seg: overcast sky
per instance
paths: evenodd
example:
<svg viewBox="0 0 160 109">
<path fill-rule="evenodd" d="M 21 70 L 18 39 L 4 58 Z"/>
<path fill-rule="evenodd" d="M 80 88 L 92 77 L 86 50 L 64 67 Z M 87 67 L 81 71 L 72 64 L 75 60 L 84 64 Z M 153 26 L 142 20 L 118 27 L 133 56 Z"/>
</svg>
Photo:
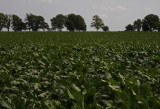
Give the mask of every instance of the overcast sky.
<svg viewBox="0 0 160 109">
<path fill-rule="evenodd" d="M 16 14 L 22 18 L 23 20 L 25 17 L 26 13 L 32 13 L 36 15 L 40 15 L 44 17 L 49 24 L 50 24 L 50 19 L 58 14 L 62 14 L 66 15 L 72 13 L 81 15 L 85 20 L 89 31 L 95 30 L 96 29 L 90 27 L 93 15 L 99 15 L 103 20 L 105 24 L 105 25 L 109 26 L 111 31 L 119 31 L 124 30 L 126 25 L 133 22 L 135 20 L 139 18 L 141 19 L 145 17 L 147 15 L 152 13 L 157 15 L 160 16 L 160 0 L 0 0 L 0 12 L 7 14 Z"/>
</svg>

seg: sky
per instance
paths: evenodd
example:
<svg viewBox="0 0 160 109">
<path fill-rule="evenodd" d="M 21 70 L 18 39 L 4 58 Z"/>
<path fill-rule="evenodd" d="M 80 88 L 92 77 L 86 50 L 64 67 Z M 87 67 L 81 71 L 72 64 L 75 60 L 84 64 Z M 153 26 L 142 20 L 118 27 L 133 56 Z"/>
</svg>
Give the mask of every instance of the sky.
<svg viewBox="0 0 160 109">
<path fill-rule="evenodd" d="M 136 20 L 140 18 L 141 19 L 143 19 L 146 15 L 151 14 L 155 14 L 159 16 L 160 16 L 160 0 L 0 0 L 0 13 L 11 14 L 15 14 L 19 16 L 24 20 L 26 13 L 30 13 L 43 16 L 48 24 L 50 25 L 50 19 L 54 17 L 58 14 L 62 14 L 67 15 L 72 13 L 80 15 L 84 18 L 87 25 L 87 30 L 89 31 L 93 31 L 96 29 L 90 27 L 92 21 L 92 17 L 95 15 L 99 15 L 103 20 L 105 25 L 109 26 L 111 32 L 112 31 L 120 31 L 124 30 L 126 25 L 131 24 Z"/>
</svg>

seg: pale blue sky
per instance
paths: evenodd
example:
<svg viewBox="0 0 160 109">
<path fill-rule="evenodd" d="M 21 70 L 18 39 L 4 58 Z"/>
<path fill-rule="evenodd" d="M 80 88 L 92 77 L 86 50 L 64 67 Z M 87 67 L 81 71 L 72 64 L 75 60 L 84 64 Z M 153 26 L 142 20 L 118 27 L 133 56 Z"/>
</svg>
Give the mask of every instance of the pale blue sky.
<svg viewBox="0 0 160 109">
<path fill-rule="evenodd" d="M 50 25 L 50 19 L 58 14 L 62 14 L 66 15 L 72 13 L 79 14 L 84 17 L 85 20 L 87 24 L 88 30 L 88 31 L 92 31 L 96 29 L 90 27 L 90 24 L 92 20 L 93 15 L 99 15 L 103 20 L 105 24 L 109 26 L 111 31 L 119 31 L 124 30 L 126 25 L 133 22 L 135 20 L 139 18 L 143 18 L 147 15 L 152 13 L 157 15 L 160 16 L 160 0 L 0 0 L 0 12 L 2 12 L 6 14 L 16 14 L 22 18 L 23 19 L 25 18 L 25 14 L 28 13 L 32 13 L 38 15 L 42 15 Z"/>
</svg>

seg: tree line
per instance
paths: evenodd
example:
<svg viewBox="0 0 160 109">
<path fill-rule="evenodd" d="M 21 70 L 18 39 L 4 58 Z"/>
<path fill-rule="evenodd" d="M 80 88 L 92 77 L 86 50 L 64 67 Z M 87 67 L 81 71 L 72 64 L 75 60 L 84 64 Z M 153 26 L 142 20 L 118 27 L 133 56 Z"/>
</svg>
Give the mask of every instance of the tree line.
<svg viewBox="0 0 160 109">
<path fill-rule="evenodd" d="M 36 31 L 43 30 L 43 31 L 47 30 L 51 31 L 52 30 L 57 31 L 61 31 L 65 28 L 69 31 L 87 31 L 87 26 L 84 19 L 81 15 L 71 14 L 66 15 L 60 14 L 57 15 L 51 19 L 50 18 L 51 24 L 51 29 L 49 26 L 47 22 L 46 23 L 44 17 L 39 15 L 35 15 L 31 13 L 29 14 L 27 13 L 24 20 L 22 20 L 19 16 L 14 14 L 13 15 L 3 14 L 5 13 L 0 13 L 0 30 L 1 32 L 3 28 L 5 28 L 9 31 L 11 29 L 15 31 L 21 31 L 25 30 L 32 31 Z M 125 31 L 160 31 L 160 20 L 158 16 L 153 14 L 149 14 L 141 20 L 142 19 L 138 19 L 131 24 L 130 24 L 125 27 Z M 109 31 L 109 27 L 105 25 L 104 24 L 103 20 L 97 15 L 94 15 L 92 19 L 91 26 L 92 27 L 94 27 L 97 31 L 100 29 L 102 29 L 104 31 Z"/>
<path fill-rule="evenodd" d="M 51 19 L 50 18 L 51 24 L 51 29 L 49 26 L 47 22 L 46 23 L 44 17 L 39 15 L 35 15 L 31 13 L 29 14 L 27 13 L 25 17 L 24 22 L 18 15 L 12 14 L 14 15 L 3 14 L 5 13 L 0 13 L 0 30 L 1 32 L 3 28 L 6 28 L 8 31 L 9 33 L 10 29 L 11 29 L 15 31 L 21 31 L 25 30 L 32 31 L 36 31 L 43 30 L 43 31 L 47 30 L 62 31 L 62 29 L 66 28 L 69 31 L 85 31 L 87 30 L 87 26 L 83 17 L 79 15 L 71 14 L 66 15 L 60 14 L 59 14 Z M 94 15 L 92 19 L 91 27 L 93 27 L 98 31 L 99 29 L 103 29 L 103 31 L 109 31 L 109 27 L 104 25 L 103 21 L 98 15 Z"/>
<path fill-rule="evenodd" d="M 150 14 L 146 16 L 145 15 L 144 19 L 140 20 L 142 19 L 138 19 L 133 22 L 133 24 L 130 24 L 125 27 L 126 29 L 126 31 L 160 31 L 160 20 L 158 16 L 153 14 Z"/>
</svg>

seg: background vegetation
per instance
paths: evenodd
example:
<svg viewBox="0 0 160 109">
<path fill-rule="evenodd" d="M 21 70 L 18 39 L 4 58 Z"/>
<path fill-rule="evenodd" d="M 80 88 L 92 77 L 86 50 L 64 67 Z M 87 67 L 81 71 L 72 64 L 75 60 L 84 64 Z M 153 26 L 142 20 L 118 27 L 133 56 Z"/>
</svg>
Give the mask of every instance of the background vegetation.
<svg viewBox="0 0 160 109">
<path fill-rule="evenodd" d="M 30 14 L 27 13 L 24 21 L 19 17 L 16 15 L 8 15 L 1 13 L 0 14 L 0 31 L 4 28 L 5 28 L 9 31 L 11 27 L 13 31 L 19 31 L 25 30 L 32 31 L 30 30 L 35 31 L 43 30 L 43 31 L 47 30 L 51 31 L 52 30 L 57 31 L 55 30 L 62 31 L 62 29 L 66 27 L 67 30 L 70 31 L 87 31 L 87 26 L 84 19 L 81 15 L 70 14 L 66 15 L 59 14 L 51 19 L 50 18 L 51 24 L 51 29 L 49 26 L 45 21 L 45 20 L 42 16 L 38 15 Z M 130 24 L 125 27 L 126 29 L 126 31 L 160 31 L 160 20 L 158 16 L 153 14 L 149 14 L 143 19 L 136 19 L 138 20 L 134 21 L 133 25 L 131 24 Z M 104 31 L 109 31 L 109 27 L 108 26 L 104 24 L 103 20 L 97 15 L 94 15 L 90 26 L 95 28 L 98 32 L 99 29 L 101 29 Z"/>
</svg>

